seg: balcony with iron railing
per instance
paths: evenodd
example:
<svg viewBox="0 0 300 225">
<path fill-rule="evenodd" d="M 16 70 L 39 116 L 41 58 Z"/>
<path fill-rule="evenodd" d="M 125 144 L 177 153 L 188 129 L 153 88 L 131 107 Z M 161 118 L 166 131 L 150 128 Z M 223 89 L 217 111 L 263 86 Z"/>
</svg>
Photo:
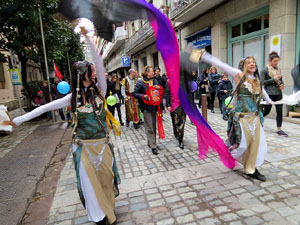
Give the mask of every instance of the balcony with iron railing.
<svg viewBox="0 0 300 225">
<path fill-rule="evenodd" d="M 124 29 L 123 25 L 122 27 L 117 27 L 114 33 L 114 36 L 112 42 L 108 44 L 107 45 L 104 50 L 103 53 L 103 59 L 105 59 L 109 58 L 112 53 L 118 49 L 121 45 L 125 43 L 125 41 L 128 37 L 128 31 Z"/>
<path fill-rule="evenodd" d="M 173 19 L 174 17 L 182 12 L 189 6 L 196 2 L 202 1 L 204 0 L 179 0 L 178 2 L 174 2 L 174 4 L 171 8 L 170 15 L 170 19 Z"/>
<path fill-rule="evenodd" d="M 170 15 L 170 19 L 174 22 L 178 22 L 185 23 L 193 19 L 198 17 L 202 14 L 215 7 L 228 1 L 226 0 L 178 0 L 177 2 L 173 2 L 169 15 Z"/>
<path fill-rule="evenodd" d="M 150 22 L 147 21 L 129 38 L 125 45 L 125 51 L 126 53 L 130 51 L 140 44 L 145 40 L 154 34 L 154 32 L 150 23 Z"/>
</svg>

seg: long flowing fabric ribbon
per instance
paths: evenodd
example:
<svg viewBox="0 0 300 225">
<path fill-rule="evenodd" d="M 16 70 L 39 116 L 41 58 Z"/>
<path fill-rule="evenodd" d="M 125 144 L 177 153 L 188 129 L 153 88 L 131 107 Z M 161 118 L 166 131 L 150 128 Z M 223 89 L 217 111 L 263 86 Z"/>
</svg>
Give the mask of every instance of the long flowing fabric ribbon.
<svg viewBox="0 0 300 225">
<path fill-rule="evenodd" d="M 117 120 L 107 108 L 107 103 L 105 102 L 106 121 L 109 132 L 109 134 L 112 130 L 116 136 L 121 136 L 121 128 L 119 122 Z"/>
<path fill-rule="evenodd" d="M 165 138 L 165 134 L 163 126 L 162 118 L 162 114 L 160 104 L 158 106 L 157 119 L 158 131 L 159 139 L 163 139 Z"/>
<path fill-rule="evenodd" d="M 172 97 L 172 110 L 178 107 L 178 99 L 179 79 L 180 63 L 179 52 L 179 48 L 177 38 L 173 27 L 170 21 L 167 17 L 151 4 L 143 0 L 112 0 L 114 1 L 123 3 L 127 3 L 136 7 L 139 7 L 146 10 L 148 18 L 153 28 L 156 39 L 156 49 L 160 52 L 165 65 L 166 70 L 169 80 L 170 86 L 170 90 Z"/>
<path fill-rule="evenodd" d="M 156 38 L 156 46 L 158 50 L 161 54 L 165 64 L 166 70 L 169 80 L 169 84 L 170 90 L 172 97 L 172 111 L 178 107 L 178 103 L 179 75 L 180 67 L 179 48 L 177 39 L 172 25 L 169 19 L 151 4 L 147 4 L 147 5 L 151 11 L 148 15 L 150 21 Z"/>
<path fill-rule="evenodd" d="M 138 19 L 148 19 L 152 26 L 156 39 L 156 44 L 157 50 L 161 53 L 171 85 L 170 84 L 170 89 L 173 99 L 172 109 L 175 109 L 178 105 L 177 101 L 178 97 L 179 79 L 179 72 L 180 68 L 179 63 L 179 48 L 176 35 L 170 20 L 162 13 L 150 3 L 144 0 L 109 0 L 111 1 L 103 0 L 92 1 L 82 0 L 61 0 L 58 10 L 64 17 L 71 21 L 78 18 L 87 18 L 93 22 L 99 35 L 105 39 L 111 41 L 113 34 L 112 24 L 119 24 L 125 21 L 132 21 Z"/>
<path fill-rule="evenodd" d="M 209 150 L 215 150 L 218 154 L 222 163 L 227 167 L 231 169 L 235 167 L 235 160 L 229 152 L 227 147 L 222 139 L 215 133 L 202 116 L 198 110 L 194 102 L 190 103 L 188 96 L 183 87 L 179 87 L 179 98 L 182 106 L 184 110 L 191 120 L 195 125 L 197 130 L 197 136 L 199 151 L 199 158 L 201 159 L 205 158 Z"/>
<path fill-rule="evenodd" d="M 290 95 L 283 95 L 283 98 L 280 100 L 273 103 L 274 104 L 276 105 L 277 104 L 295 105 L 300 102 L 300 90 L 295 93 Z M 259 104 L 268 104 L 266 103 L 268 102 L 264 101 Z"/>
</svg>

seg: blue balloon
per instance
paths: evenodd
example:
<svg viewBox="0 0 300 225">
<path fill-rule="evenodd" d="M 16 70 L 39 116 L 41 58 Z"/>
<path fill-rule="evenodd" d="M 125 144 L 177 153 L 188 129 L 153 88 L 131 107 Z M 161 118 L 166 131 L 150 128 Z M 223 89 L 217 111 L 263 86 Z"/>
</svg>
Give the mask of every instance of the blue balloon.
<svg viewBox="0 0 300 225">
<path fill-rule="evenodd" d="M 65 81 L 61 81 L 57 86 L 57 91 L 58 89 L 59 93 L 63 94 L 67 94 L 68 93 L 70 89 L 70 85 Z"/>
<path fill-rule="evenodd" d="M 197 89 L 197 83 L 194 81 L 190 82 L 189 83 L 189 87 L 191 92 L 195 92 Z"/>
</svg>

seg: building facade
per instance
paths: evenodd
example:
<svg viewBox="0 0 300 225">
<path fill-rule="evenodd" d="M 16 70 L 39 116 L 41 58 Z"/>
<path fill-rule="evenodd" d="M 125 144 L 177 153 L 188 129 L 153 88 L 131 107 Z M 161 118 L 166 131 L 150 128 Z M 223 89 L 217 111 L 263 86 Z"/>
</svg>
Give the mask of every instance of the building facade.
<svg viewBox="0 0 300 225">
<path fill-rule="evenodd" d="M 10 66 L 14 68 L 19 68 L 20 70 L 20 64 L 19 64 L 17 59 L 8 52 L 3 52 L 1 53 L 5 54 L 10 62 L 0 62 L 0 104 L 5 104 L 8 108 L 8 110 L 12 110 L 19 107 L 17 99 L 17 94 L 21 96 L 22 102 L 20 103 L 25 104 L 24 98 L 22 96 L 21 91 L 23 87 L 24 86 L 20 85 L 13 86 L 11 78 L 10 71 L 9 73 Z M 35 81 L 39 81 L 43 80 L 43 75 L 42 77 L 41 69 L 39 65 L 31 61 L 27 61 L 27 67 L 26 71 L 27 75 L 27 82 Z"/>
<path fill-rule="evenodd" d="M 155 0 L 151 2 L 169 17 L 177 34 L 180 50 L 183 50 L 189 43 L 193 43 L 195 48 L 201 48 L 212 53 L 215 56 L 237 68 L 238 63 L 242 57 L 249 56 L 255 56 L 259 69 L 265 67 L 268 62 L 268 54 L 274 47 L 271 41 L 276 36 L 280 37 L 278 44 L 281 58 L 279 66 L 281 68 L 285 85 L 284 93 L 288 94 L 292 93 L 293 81 L 290 73 L 292 69 L 298 61 L 298 55 L 300 48 L 300 0 L 193 0 L 173 0 L 171 1 Z M 165 69 L 161 56 L 157 51 L 155 45 L 155 38 L 150 24 L 146 21 L 134 21 L 128 23 L 128 38 L 125 43 L 120 49 L 120 54 L 129 56 L 131 61 L 131 67 L 136 69 L 140 72 L 145 65 L 159 66 L 164 73 Z M 108 56 L 106 60 L 109 64 L 112 59 Z"/>
<path fill-rule="evenodd" d="M 149 21 L 137 20 L 135 21 L 128 22 L 121 27 L 116 28 L 114 38 L 112 42 L 104 45 L 102 49 L 99 49 L 99 52 L 103 51 L 103 55 L 104 63 L 110 75 L 112 73 L 117 73 L 120 77 L 124 77 L 128 72 L 129 68 L 135 68 L 140 74 L 144 66 L 148 65 L 157 66 L 161 68 L 161 72 L 164 73 L 165 71 L 164 63 L 160 54 L 157 50 L 155 44 L 155 38 L 154 33 L 150 24 Z M 158 8 L 163 12 L 167 14 L 169 7 L 166 0 L 157 0 L 151 1 L 154 6 Z M 124 62 L 129 59 L 130 64 L 125 64 Z"/>
</svg>

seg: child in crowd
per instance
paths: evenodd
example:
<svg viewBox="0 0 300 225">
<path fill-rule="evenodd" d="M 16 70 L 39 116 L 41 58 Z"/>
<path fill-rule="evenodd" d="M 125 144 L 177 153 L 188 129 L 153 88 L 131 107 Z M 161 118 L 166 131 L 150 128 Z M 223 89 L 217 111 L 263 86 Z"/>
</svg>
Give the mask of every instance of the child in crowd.
<svg viewBox="0 0 300 225">
<path fill-rule="evenodd" d="M 218 86 L 218 91 L 219 97 L 222 103 L 221 112 L 223 116 L 223 119 L 227 121 L 228 119 L 226 115 L 225 103 L 225 99 L 231 94 L 233 87 L 231 81 L 229 79 L 227 74 L 225 72 L 222 77 L 222 79 Z"/>
</svg>

